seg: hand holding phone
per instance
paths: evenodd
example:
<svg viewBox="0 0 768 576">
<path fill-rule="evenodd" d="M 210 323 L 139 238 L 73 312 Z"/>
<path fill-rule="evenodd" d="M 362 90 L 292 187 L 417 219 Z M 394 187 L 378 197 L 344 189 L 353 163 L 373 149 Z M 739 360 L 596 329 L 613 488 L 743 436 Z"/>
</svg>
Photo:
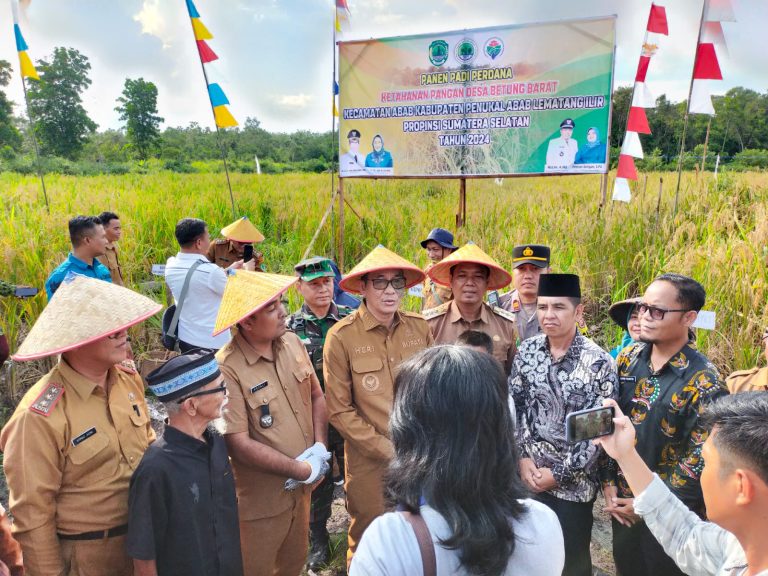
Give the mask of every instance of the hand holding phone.
<svg viewBox="0 0 768 576">
<path fill-rule="evenodd" d="M 578 411 L 570 413 L 566 418 L 566 440 L 570 443 L 576 443 L 612 434 L 614 430 L 614 406 L 607 406 Z"/>
<path fill-rule="evenodd" d="M 19 298 L 26 298 L 34 296 L 38 293 L 38 289 L 34 287 L 24 286 L 17 286 L 15 290 L 14 295 Z"/>
<path fill-rule="evenodd" d="M 254 248 L 252 244 L 245 244 L 243 251 L 243 259 L 244 263 L 249 261 L 253 259 L 254 252 Z"/>
</svg>

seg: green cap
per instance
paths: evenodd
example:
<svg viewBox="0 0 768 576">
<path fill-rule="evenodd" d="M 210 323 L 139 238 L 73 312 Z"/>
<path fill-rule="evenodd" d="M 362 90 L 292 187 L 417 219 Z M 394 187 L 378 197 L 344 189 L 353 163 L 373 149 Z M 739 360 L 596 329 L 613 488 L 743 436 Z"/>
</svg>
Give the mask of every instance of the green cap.
<svg viewBox="0 0 768 576">
<path fill-rule="evenodd" d="M 316 256 L 301 261 L 293 267 L 300 279 L 304 281 L 310 281 L 322 277 L 334 277 L 335 274 L 332 268 L 330 259 Z"/>
</svg>

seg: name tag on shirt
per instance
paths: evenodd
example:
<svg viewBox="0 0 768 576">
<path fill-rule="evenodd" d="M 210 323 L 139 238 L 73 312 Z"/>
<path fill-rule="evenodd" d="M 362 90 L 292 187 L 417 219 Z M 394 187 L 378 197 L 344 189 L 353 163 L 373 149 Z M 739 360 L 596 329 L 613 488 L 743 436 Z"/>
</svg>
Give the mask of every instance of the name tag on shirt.
<svg viewBox="0 0 768 576">
<path fill-rule="evenodd" d="M 73 446 L 77 446 L 89 438 L 95 435 L 97 431 L 95 427 L 90 428 L 73 439 L 71 442 Z"/>
<path fill-rule="evenodd" d="M 619 376 L 620 384 L 636 385 L 636 377 L 632 376 Z"/>
<path fill-rule="evenodd" d="M 268 381 L 263 381 L 263 382 L 254 386 L 250 388 L 250 393 L 252 394 L 257 392 L 261 390 L 267 386 L 268 385 Z"/>
</svg>

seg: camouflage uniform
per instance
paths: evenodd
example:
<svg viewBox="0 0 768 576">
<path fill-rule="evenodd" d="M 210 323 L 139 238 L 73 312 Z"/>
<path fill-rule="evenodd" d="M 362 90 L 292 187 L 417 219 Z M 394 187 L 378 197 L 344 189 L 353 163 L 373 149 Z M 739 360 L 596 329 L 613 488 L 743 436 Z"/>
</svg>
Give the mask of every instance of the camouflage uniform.
<svg viewBox="0 0 768 576">
<path fill-rule="evenodd" d="M 306 349 L 324 392 L 325 386 L 323 375 L 323 348 L 328 330 L 341 319 L 351 314 L 354 309 L 332 303 L 328 313 L 323 319 L 318 319 L 309 307 L 305 304 L 287 319 L 288 329 L 298 335 Z M 313 491 L 311 500 L 310 521 L 310 533 L 326 532 L 326 523 L 330 517 L 334 488 L 331 468 L 323 483 Z M 344 465 L 344 441 L 339 433 L 333 426 L 329 425 L 327 449 L 335 455 L 339 470 L 343 475 Z"/>
</svg>

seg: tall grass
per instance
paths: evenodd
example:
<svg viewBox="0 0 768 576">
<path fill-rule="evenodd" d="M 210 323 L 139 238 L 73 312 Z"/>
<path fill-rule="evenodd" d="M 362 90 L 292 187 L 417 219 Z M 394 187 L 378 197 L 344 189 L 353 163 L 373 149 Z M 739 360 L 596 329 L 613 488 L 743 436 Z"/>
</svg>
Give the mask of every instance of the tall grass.
<svg viewBox="0 0 768 576">
<path fill-rule="evenodd" d="M 509 268 L 513 245 L 531 241 L 552 246 L 554 270 L 581 274 L 587 301 L 587 320 L 594 338 L 607 348 L 618 340 L 618 330 L 607 319 L 606 310 L 610 302 L 640 293 L 654 276 L 667 270 L 692 275 L 708 288 L 707 308 L 717 312 L 718 324 L 714 332 L 699 331 L 699 346 L 725 372 L 754 365 L 760 356 L 756 340 L 767 321 L 768 174 L 754 173 L 721 176 L 717 188 L 711 176 L 684 175 L 678 215 L 671 215 L 675 176 L 669 173 L 648 175 L 647 191 L 640 180 L 632 204 L 611 204 L 599 215 L 599 178 L 591 176 L 508 179 L 498 186 L 493 180 L 471 180 L 467 186 L 468 223 L 456 233 L 459 244 L 471 239 Z M 51 215 L 44 209 L 35 177 L 0 173 L 3 209 L 0 213 L 0 279 L 42 287 L 47 275 L 68 253 L 67 220 L 75 214 L 93 214 L 109 209 L 120 214 L 124 232 L 121 258 L 129 284 L 136 286 L 150 278 L 150 267 L 177 252 L 172 230 L 179 217 L 194 216 L 207 220 L 213 236 L 232 219 L 225 184 L 221 174 L 135 174 L 91 177 L 47 176 Z M 375 181 L 345 180 L 345 195 L 362 219 L 346 210 L 345 262 L 347 270 L 379 242 L 421 265 L 426 261 L 418 242 L 435 225 L 453 229 L 458 199 L 458 182 L 437 180 Z M 291 274 L 293 264 L 301 257 L 330 199 L 330 175 L 261 175 L 232 175 L 239 214 L 247 214 L 267 238 L 263 246 L 268 270 Z M 44 294 L 30 300 L 1 299 L 2 322 L 13 348 L 47 302 Z M 328 224 L 313 248 L 315 254 L 331 254 L 334 240 Z M 151 348 L 156 321 L 134 335 L 140 348 Z M 665 177 L 659 218 L 656 210 L 659 177 Z"/>
</svg>

